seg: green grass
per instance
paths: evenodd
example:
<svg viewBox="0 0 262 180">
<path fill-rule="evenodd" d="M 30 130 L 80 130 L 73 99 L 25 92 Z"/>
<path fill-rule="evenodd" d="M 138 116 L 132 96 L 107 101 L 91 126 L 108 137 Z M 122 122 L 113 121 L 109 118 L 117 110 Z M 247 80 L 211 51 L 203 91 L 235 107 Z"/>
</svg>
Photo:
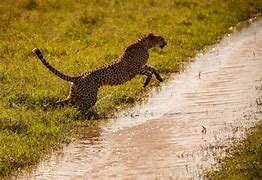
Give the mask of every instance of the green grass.
<svg viewBox="0 0 262 180">
<path fill-rule="evenodd" d="M 261 120 L 248 134 L 246 139 L 234 146 L 228 149 L 227 152 L 228 155 L 224 158 L 220 160 L 218 169 L 207 173 L 206 176 L 207 179 L 239 179 L 243 180 L 254 179 L 252 180 L 258 179 L 258 180 L 262 178 L 262 124 Z"/>
<path fill-rule="evenodd" d="M 226 33 L 230 32 L 229 28 L 241 21 L 245 20 L 262 11 L 262 0 L 166 0 L 162 1 L 152 0 L 135 0 L 131 1 L 117 0 L 112 1 L 102 0 L 79 1 L 61 0 L 1 0 L 0 5 L 0 129 L 0 177 L 4 177 L 22 168 L 36 163 L 53 149 L 61 147 L 61 143 L 69 142 L 79 134 L 79 127 L 97 128 L 100 122 L 79 120 L 76 109 L 71 108 L 55 109 L 53 106 L 56 101 L 65 98 L 68 93 L 70 84 L 58 78 L 48 71 L 39 61 L 31 50 L 35 47 L 39 48 L 52 65 L 66 74 L 75 75 L 100 66 L 111 61 L 121 55 L 127 45 L 141 36 L 151 32 L 160 34 L 167 39 L 168 46 L 162 50 L 151 50 L 149 64 L 157 68 L 166 80 L 171 74 L 180 70 L 197 52 L 205 47 L 215 43 Z M 110 114 L 145 98 L 151 87 L 160 85 L 154 78 L 148 89 L 141 88 L 146 77 L 139 76 L 122 86 L 112 87 L 103 87 L 99 92 L 99 100 L 96 105 L 98 114 Z"/>
</svg>

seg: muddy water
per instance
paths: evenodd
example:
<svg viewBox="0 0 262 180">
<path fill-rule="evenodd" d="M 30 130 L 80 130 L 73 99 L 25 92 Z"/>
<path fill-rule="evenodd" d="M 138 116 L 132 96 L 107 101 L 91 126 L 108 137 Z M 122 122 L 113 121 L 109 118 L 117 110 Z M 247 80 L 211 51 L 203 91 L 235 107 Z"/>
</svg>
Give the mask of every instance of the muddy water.
<svg viewBox="0 0 262 180">
<path fill-rule="evenodd" d="M 261 114 L 257 112 L 256 98 L 260 96 L 256 87 L 262 84 L 262 20 L 260 19 L 236 33 L 226 38 L 219 44 L 213 47 L 203 55 L 199 55 L 193 63 L 182 73 L 174 77 L 164 85 L 160 93 L 153 92 L 150 99 L 142 105 L 138 105 L 118 118 L 111 120 L 100 128 L 101 133 L 95 137 L 73 143 L 65 147 L 63 151 L 63 156 L 53 156 L 48 160 L 41 163 L 33 172 L 27 174 L 22 178 L 43 179 L 142 179 L 190 178 L 200 177 L 203 169 L 211 167 L 218 153 L 223 153 L 223 147 L 234 138 L 241 137 L 245 128 L 249 127 L 256 119 L 262 119 Z"/>
</svg>

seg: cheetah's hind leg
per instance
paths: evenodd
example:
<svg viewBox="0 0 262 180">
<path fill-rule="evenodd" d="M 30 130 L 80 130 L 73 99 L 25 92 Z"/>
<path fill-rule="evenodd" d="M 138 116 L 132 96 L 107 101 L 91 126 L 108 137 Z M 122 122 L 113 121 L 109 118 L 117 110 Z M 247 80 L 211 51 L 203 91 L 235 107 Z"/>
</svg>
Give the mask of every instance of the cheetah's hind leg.
<svg viewBox="0 0 262 180">
<path fill-rule="evenodd" d="M 66 99 L 59 101 L 56 102 L 56 106 L 61 108 L 62 107 L 69 105 L 71 105 L 71 101 L 70 98 L 66 98 Z"/>
<path fill-rule="evenodd" d="M 92 120 L 97 120 L 101 118 L 98 113 L 97 109 L 93 107 L 91 107 L 91 108 L 83 110 L 80 109 L 78 114 L 77 117 L 78 120 L 82 119 L 83 121 L 83 119 Z"/>
</svg>

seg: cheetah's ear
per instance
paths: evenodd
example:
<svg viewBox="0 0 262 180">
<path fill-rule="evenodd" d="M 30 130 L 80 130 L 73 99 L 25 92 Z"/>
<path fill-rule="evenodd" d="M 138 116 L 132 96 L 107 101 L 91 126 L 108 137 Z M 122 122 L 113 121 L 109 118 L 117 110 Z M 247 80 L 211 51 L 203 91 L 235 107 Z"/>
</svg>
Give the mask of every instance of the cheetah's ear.
<svg viewBox="0 0 262 180">
<path fill-rule="evenodd" d="M 153 40 L 155 36 L 153 33 L 149 33 L 147 36 L 147 37 L 149 40 Z"/>
<path fill-rule="evenodd" d="M 148 36 L 150 38 L 154 37 L 154 34 L 153 33 L 149 33 Z"/>
</svg>

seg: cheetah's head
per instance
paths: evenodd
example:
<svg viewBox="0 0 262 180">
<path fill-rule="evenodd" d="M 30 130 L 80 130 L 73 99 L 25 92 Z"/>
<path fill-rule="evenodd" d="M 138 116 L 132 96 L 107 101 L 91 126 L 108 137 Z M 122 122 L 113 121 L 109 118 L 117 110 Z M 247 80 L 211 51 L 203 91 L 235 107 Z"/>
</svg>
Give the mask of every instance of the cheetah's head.
<svg viewBox="0 0 262 180">
<path fill-rule="evenodd" d="M 167 45 L 167 44 L 163 37 L 159 35 L 155 35 L 151 33 L 147 35 L 146 38 L 150 47 L 158 47 L 162 48 Z"/>
</svg>

